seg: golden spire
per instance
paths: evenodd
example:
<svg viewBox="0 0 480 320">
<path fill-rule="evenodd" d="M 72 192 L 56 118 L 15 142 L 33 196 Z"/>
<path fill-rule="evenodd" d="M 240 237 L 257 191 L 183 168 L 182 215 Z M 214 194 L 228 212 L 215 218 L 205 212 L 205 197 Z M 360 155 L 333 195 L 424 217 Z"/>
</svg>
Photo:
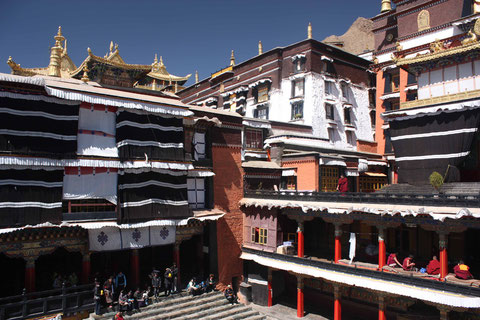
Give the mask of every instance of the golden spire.
<svg viewBox="0 0 480 320">
<path fill-rule="evenodd" d="M 89 70 L 88 69 L 86 63 L 83 68 L 83 74 L 81 80 L 85 83 L 86 83 L 90 80 L 87 73 L 88 73 Z"/>
<path fill-rule="evenodd" d="M 154 63 L 155 64 L 159 63 L 158 62 L 157 54 L 155 54 Z"/>
<path fill-rule="evenodd" d="M 63 54 L 66 55 L 67 53 L 67 41 L 65 38 L 64 45 Z"/>
<path fill-rule="evenodd" d="M 259 41 L 258 46 L 258 55 L 264 54 L 263 53 L 263 48 L 262 43 L 263 42 Z"/>
<path fill-rule="evenodd" d="M 54 36 L 55 41 L 55 45 L 51 48 L 50 62 L 48 68 L 48 75 L 53 76 L 60 77 L 61 75 L 60 71 L 61 63 L 61 56 L 63 49 L 61 43 L 61 42 L 65 40 L 66 39 L 62 36 L 61 27 L 60 25 L 56 36 Z"/>
<path fill-rule="evenodd" d="M 234 50 L 232 50 L 231 53 L 230 62 L 230 66 L 234 66 L 235 64 Z"/>
<path fill-rule="evenodd" d="M 474 0 L 473 9 L 473 13 L 475 14 L 480 13 L 480 0 Z"/>
<path fill-rule="evenodd" d="M 391 3 L 391 1 L 389 0 L 382 0 L 381 5 L 381 13 L 387 12 L 392 10 Z"/>
<path fill-rule="evenodd" d="M 163 61 L 163 57 L 161 55 L 160 58 L 160 67 L 163 67 L 164 65 Z"/>
<path fill-rule="evenodd" d="M 308 39 L 312 39 L 312 26 L 310 22 L 307 29 L 307 37 Z"/>
<path fill-rule="evenodd" d="M 196 69 L 195 76 L 195 83 L 198 83 L 199 81 L 198 69 L 197 71 Z"/>
<path fill-rule="evenodd" d="M 110 44 L 109 48 L 110 52 L 110 54 L 112 54 L 114 47 L 113 41 L 111 41 Z"/>
</svg>

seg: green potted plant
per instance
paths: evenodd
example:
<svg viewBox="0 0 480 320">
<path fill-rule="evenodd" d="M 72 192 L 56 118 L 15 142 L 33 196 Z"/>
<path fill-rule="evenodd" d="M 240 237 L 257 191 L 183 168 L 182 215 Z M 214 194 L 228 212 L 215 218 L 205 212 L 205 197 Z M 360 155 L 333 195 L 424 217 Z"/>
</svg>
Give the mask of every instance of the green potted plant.
<svg viewBox="0 0 480 320">
<path fill-rule="evenodd" d="M 429 176 L 429 181 L 432 186 L 436 191 L 440 193 L 440 189 L 442 186 L 444 182 L 444 180 L 441 174 L 435 171 Z"/>
</svg>

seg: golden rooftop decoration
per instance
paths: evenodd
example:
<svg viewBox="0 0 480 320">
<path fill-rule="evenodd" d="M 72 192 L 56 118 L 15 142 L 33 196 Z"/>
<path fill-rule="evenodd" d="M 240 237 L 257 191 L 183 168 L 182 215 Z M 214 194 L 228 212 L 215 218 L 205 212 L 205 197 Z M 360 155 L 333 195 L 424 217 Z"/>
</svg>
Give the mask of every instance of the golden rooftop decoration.
<svg viewBox="0 0 480 320">
<path fill-rule="evenodd" d="M 430 44 L 430 51 L 433 52 L 437 52 L 445 49 L 443 41 L 438 40 L 440 39 L 435 39 L 435 41 Z"/>
<path fill-rule="evenodd" d="M 480 0 L 474 0 L 473 7 L 473 13 L 475 14 L 480 13 Z"/>
<path fill-rule="evenodd" d="M 461 41 L 462 45 L 466 45 L 471 43 L 475 43 L 477 40 L 477 35 L 470 30 L 469 30 L 467 34 L 467 37 Z"/>
<path fill-rule="evenodd" d="M 310 22 L 307 28 L 307 37 L 308 39 L 312 39 L 312 26 Z"/>
<path fill-rule="evenodd" d="M 389 0 L 382 0 L 381 5 L 381 13 L 387 12 L 392 10 L 391 1 Z"/>
<path fill-rule="evenodd" d="M 258 55 L 264 54 L 263 53 L 263 48 L 262 43 L 263 42 L 259 41 L 258 46 Z"/>
<path fill-rule="evenodd" d="M 199 81 L 198 69 L 197 71 L 196 69 L 195 74 L 195 83 L 198 83 Z"/>
<path fill-rule="evenodd" d="M 88 71 L 89 71 L 86 64 L 85 64 L 83 68 L 83 74 L 81 80 L 85 83 L 86 83 L 90 80 L 88 76 Z"/>
<path fill-rule="evenodd" d="M 230 62 L 230 66 L 234 66 L 235 64 L 234 50 L 232 50 L 231 53 Z"/>
<path fill-rule="evenodd" d="M 400 44 L 401 43 L 397 41 L 396 44 L 396 50 L 398 51 L 402 51 L 403 50 L 403 46 Z"/>
<path fill-rule="evenodd" d="M 54 38 L 55 40 L 55 45 L 51 49 L 50 62 L 48 68 L 48 75 L 51 76 L 60 77 L 61 75 L 61 56 L 63 52 L 62 41 L 66 40 L 65 39 L 62 34 L 61 30 L 61 26 L 59 26 L 57 34 Z"/>
<path fill-rule="evenodd" d="M 418 14 L 417 18 L 418 30 L 419 32 L 425 30 L 430 29 L 430 14 L 427 10 L 423 10 Z"/>
</svg>

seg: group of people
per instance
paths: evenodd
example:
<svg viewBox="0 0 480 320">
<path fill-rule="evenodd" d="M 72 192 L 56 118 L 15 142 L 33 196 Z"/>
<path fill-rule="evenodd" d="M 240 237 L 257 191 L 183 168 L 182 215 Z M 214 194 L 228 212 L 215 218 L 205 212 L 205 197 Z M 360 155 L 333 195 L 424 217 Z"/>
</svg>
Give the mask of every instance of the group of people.
<svg viewBox="0 0 480 320">
<path fill-rule="evenodd" d="M 171 267 L 167 267 L 163 275 L 163 281 L 164 295 L 169 296 L 170 294 L 178 292 L 178 268 L 175 262 Z M 154 268 L 149 276 L 151 280 L 151 289 L 153 293 L 154 298 L 157 299 L 160 294 L 162 286 L 162 278 L 159 270 L 157 270 Z"/>
<path fill-rule="evenodd" d="M 406 271 L 418 271 L 432 275 L 440 275 L 440 271 L 441 267 L 438 258 L 434 255 L 426 267 L 419 270 L 416 266 L 413 255 L 410 255 L 403 259 L 403 263 L 400 263 L 397 256 L 399 254 L 396 252 L 392 252 L 389 256 L 387 260 L 387 265 L 394 268 L 399 267 Z M 470 269 L 461 259 L 453 269 L 456 278 L 465 280 L 472 279 L 473 277 L 469 270 Z"/>
<path fill-rule="evenodd" d="M 208 278 L 204 281 L 199 281 L 194 277 L 192 278 L 188 284 L 186 289 L 188 293 L 194 296 L 199 295 L 205 292 L 210 292 L 214 290 L 215 290 L 216 284 L 213 273 L 212 275 L 211 273 Z"/>
<path fill-rule="evenodd" d="M 53 275 L 53 281 L 52 285 L 53 289 L 57 289 L 62 288 L 63 285 L 68 286 L 76 286 L 78 283 L 78 277 L 76 273 L 74 272 L 68 275 L 60 274 L 55 272 Z"/>
</svg>

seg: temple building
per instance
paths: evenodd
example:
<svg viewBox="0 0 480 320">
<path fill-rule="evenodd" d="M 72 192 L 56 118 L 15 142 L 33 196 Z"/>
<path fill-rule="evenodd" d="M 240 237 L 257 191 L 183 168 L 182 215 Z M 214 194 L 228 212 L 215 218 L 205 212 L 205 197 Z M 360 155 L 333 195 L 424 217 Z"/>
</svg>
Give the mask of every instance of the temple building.
<svg viewBox="0 0 480 320">
<path fill-rule="evenodd" d="M 190 75 L 183 77 L 176 76 L 168 73 L 161 57 L 159 62 L 156 54 L 152 65 L 127 64 L 119 54 L 118 44 L 110 43 L 109 51 L 102 57 L 93 54 L 90 48 L 87 49 L 88 55 L 86 59 L 77 68 L 67 53 L 67 41 L 62 34 L 61 26 L 59 27 L 57 35 L 54 37 L 55 43 L 51 49 L 50 62 L 47 68 L 23 68 L 10 57 L 7 62 L 12 70 L 12 74 L 24 76 L 45 75 L 58 77 L 67 79 L 71 78 L 76 79 L 81 79 L 85 71 L 89 79 L 105 86 L 112 86 L 130 88 L 136 88 L 173 93 L 179 91 L 187 81 Z"/>
</svg>

